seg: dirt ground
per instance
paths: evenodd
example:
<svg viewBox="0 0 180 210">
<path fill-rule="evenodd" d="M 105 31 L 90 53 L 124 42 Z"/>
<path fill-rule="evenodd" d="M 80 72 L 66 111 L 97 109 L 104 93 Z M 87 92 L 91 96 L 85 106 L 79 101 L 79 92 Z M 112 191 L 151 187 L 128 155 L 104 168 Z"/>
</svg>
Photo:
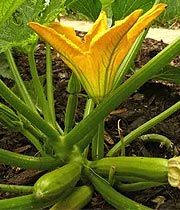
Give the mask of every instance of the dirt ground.
<svg viewBox="0 0 180 210">
<path fill-rule="evenodd" d="M 124 136 L 136 128 L 172 105 L 180 99 L 180 86 L 160 81 L 149 81 L 138 90 L 126 101 L 119 106 L 116 111 L 111 113 L 106 120 L 105 125 L 106 132 L 105 139 L 105 144 L 107 151 L 119 140 L 118 125 L 120 119 L 120 125 Z M 180 191 L 169 186 L 163 186 L 127 194 L 126 195 L 136 201 L 157 210 L 168 210 L 172 209 L 176 210 L 180 209 Z M 66 65 L 62 62 L 57 53 L 53 53 L 53 66 L 55 93 L 57 119 L 58 123 L 63 127 L 64 113 L 68 95 L 66 89 L 70 71 Z M 32 185 L 43 172 L 30 170 L 25 170 L 18 168 L 8 166 L 1 163 L 0 166 L 0 183 Z M 2 148 L 19 153 L 29 155 L 34 155 L 36 152 L 35 148 L 31 145 L 25 137 L 18 133 L 9 131 L 1 126 L 0 129 L 0 148 Z M 142 140 L 138 139 L 126 148 L 126 155 L 131 155 L 170 158 L 174 156 L 173 151 L 168 151 L 167 148 L 163 147 L 156 143 L 144 143 Z M 161 134 L 167 137 L 171 140 L 178 151 L 180 151 L 180 110 L 147 132 L 150 133 L 154 133 Z M 143 44 L 140 54 L 136 57 L 135 66 L 138 68 L 143 65 L 163 49 L 166 45 L 165 43 L 150 39 L 146 39 Z M 16 61 L 21 72 L 23 79 L 28 80 L 30 79 L 29 72 L 29 68 L 26 56 L 16 55 Z M 99 194 L 95 193 L 91 203 L 84 209 L 114 209 L 105 202 L 103 200 Z M 39 43 L 38 51 L 36 53 L 36 59 L 38 70 L 42 76 L 45 72 L 45 58 L 44 45 Z M 78 121 L 82 119 L 84 103 L 83 99 L 81 97 L 76 116 L 76 120 Z M 15 196 L 8 193 L 0 193 L 0 199 Z M 178 57 L 171 62 L 172 65 L 180 66 L 180 59 Z M 3 78 L 9 85 L 13 85 L 12 81 Z"/>
</svg>

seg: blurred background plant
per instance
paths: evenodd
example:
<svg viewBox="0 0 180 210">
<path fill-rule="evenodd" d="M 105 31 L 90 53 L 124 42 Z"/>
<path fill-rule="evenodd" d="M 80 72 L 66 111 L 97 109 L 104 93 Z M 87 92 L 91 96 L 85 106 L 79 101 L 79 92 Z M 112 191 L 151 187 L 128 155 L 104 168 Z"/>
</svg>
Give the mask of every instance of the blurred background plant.
<svg viewBox="0 0 180 210">
<path fill-rule="evenodd" d="M 133 1 L 131 0 L 127 1 L 123 0 L 100 0 L 78 1 L 78 3 L 77 4 L 77 0 L 73 1 L 69 0 L 64 0 L 64 5 L 68 5 L 64 9 L 61 14 L 66 17 L 78 20 L 94 20 L 95 17 L 98 16 L 98 13 L 101 7 L 101 3 L 104 9 L 109 11 L 109 13 L 113 14 L 114 18 L 115 19 L 119 19 L 123 16 L 129 14 L 130 12 L 138 7 L 143 9 L 144 11 L 151 6 L 152 6 L 154 1 L 148 0 L 143 1 L 138 4 L 138 0 Z M 170 0 L 162 0 L 159 2 L 163 3 L 167 3 L 168 7 L 164 13 L 162 14 L 154 21 L 153 26 L 156 27 L 162 27 L 169 28 L 178 29 L 180 24 L 180 0 L 174 0 L 173 2 Z M 96 11 L 92 13 L 92 7 L 94 11 L 94 7 Z M 85 6 L 86 7 L 86 11 L 82 8 Z"/>
</svg>

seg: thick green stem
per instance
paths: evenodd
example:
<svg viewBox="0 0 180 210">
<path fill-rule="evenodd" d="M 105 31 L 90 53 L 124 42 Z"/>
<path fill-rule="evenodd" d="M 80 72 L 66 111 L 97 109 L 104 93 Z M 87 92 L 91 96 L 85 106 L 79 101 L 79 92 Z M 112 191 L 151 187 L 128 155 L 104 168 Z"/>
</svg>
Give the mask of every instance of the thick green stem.
<svg viewBox="0 0 180 210">
<path fill-rule="evenodd" d="M 113 188 L 111 186 L 107 181 L 95 173 L 90 169 L 88 171 L 88 169 L 85 171 L 88 178 L 91 182 L 95 188 L 102 196 L 108 203 L 117 209 L 124 210 L 149 210 L 151 209 L 138 203 L 130 199 L 119 193 Z"/>
<path fill-rule="evenodd" d="M 1 184 L 0 185 L 0 191 L 3 192 L 11 192 L 21 194 L 29 194 L 33 192 L 33 187 L 31 186 L 17 185 Z"/>
<path fill-rule="evenodd" d="M 87 157 L 89 149 L 89 145 L 92 141 L 92 139 L 95 135 L 96 134 L 96 130 L 95 129 L 93 130 L 86 135 L 85 137 L 81 139 L 82 140 L 78 142 L 77 145 L 79 149 L 81 152 L 82 154 L 84 151 L 84 155 Z"/>
<path fill-rule="evenodd" d="M 54 103 L 55 105 L 54 98 L 54 94 L 53 79 L 52 64 L 51 53 L 51 49 L 48 43 L 46 43 L 46 73 L 47 89 L 47 99 L 49 107 L 49 110 L 51 118 L 51 124 L 55 127 L 57 126 L 55 112 L 55 108 Z"/>
<path fill-rule="evenodd" d="M 5 105 L 0 103 L 0 122 L 7 127 L 7 129 L 11 130 L 12 131 L 20 132 L 30 140 L 30 141 L 37 149 L 39 151 L 43 153 L 43 150 L 41 145 L 39 141 L 36 137 L 38 135 L 34 136 L 33 133 L 37 133 L 39 134 L 38 130 L 33 127 L 32 126 L 28 121 L 21 116 L 18 116 L 12 109 Z M 30 132 L 26 129 L 31 128 L 31 131 L 37 131 L 35 132 Z M 41 136 L 42 138 L 42 135 Z"/>
<path fill-rule="evenodd" d="M 33 157 L 25 155 L 20 154 L 2 149 L 0 149 L 0 159 L 2 163 L 9 165 L 26 169 L 42 170 L 46 170 L 53 169 L 57 167 L 62 166 L 63 164 L 62 162 L 49 156 L 47 157 Z"/>
<path fill-rule="evenodd" d="M 139 182 L 133 183 L 123 184 L 121 183 L 115 184 L 115 187 L 119 190 L 125 192 L 129 192 L 143 190 L 148 189 L 153 187 L 157 187 L 162 185 L 165 183 L 155 182 L 148 181 L 146 182 Z"/>
<path fill-rule="evenodd" d="M 77 145 L 78 147 L 85 157 L 89 156 L 88 155 L 89 149 L 89 145 L 92 141 L 92 139 L 96 132 L 94 128 L 93 130 L 86 135 L 81 141 L 79 141 Z M 91 99 L 87 99 L 85 108 L 84 112 L 83 119 L 87 117 L 93 110 L 94 109 L 94 105 L 95 105 L 93 100 Z"/>
<path fill-rule="evenodd" d="M 57 148 L 56 149 L 58 150 L 60 142 L 60 136 L 58 131 L 57 131 L 43 119 L 37 114 L 29 108 L 29 106 L 19 99 L 0 79 L 0 95 L 15 109 L 22 115 L 27 119 L 36 127 L 49 138 L 49 143 L 55 146 L 56 144 Z"/>
<path fill-rule="evenodd" d="M 46 156 L 47 155 L 43 149 L 43 148 L 38 139 L 31 133 L 27 130 L 23 129 L 20 131 L 30 142 L 31 142 L 42 156 Z"/>
<path fill-rule="evenodd" d="M 135 139 L 154 126 L 168 117 L 175 112 L 180 109 L 180 102 L 178 102 L 166 110 L 150 120 L 129 133 L 128 135 L 123 138 L 123 146 L 126 145 L 127 145 L 133 141 Z M 107 156 L 112 156 L 116 154 L 120 149 L 121 151 L 122 146 L 122 142 L 120 140 L 107 154 Z"/>
<path fill-rule="evenodd" d="M 139 139 L 145 142 L 155 142 L 160 144 L 160 147 L 164 147 L 165 146 L 169 152 L 173 149 L 173 143 L 166 137 L 162 135 L 158 134 L 146 134 L 141 136 L 140 135 Z"/>
<path fill-rule="evenodd" d="M 101 159 L 104 155 L 104 121 L 100 122 L 102 123 L 99 123 L 96 135 L 94 137 L 92 143 L 92 158 L 93 160 L 97 160 Z"/>
<path fill-rule="evenodd" d="M 152 77 L 159 72 L 160 69 L 166 64 L 172 60 L 172 58 L 179 54 L 180 42 L 180 38 L 178 38 L 178 39 L 168 46 L 150 61 L 139 70 L 127 80 L 119 87 L 115 90 L 111 92 L 93 112 L 83 120 L 70 132 L 64 137 L 67 144 L 75 144 L 79 141 L 89 132 L 99 124 L 102 120 L 121 103 L 125 100 L 135 91 L 140 87 Z"/>
<path fill-rule="evenodd" d="M 78 101 L 78 96 L 77 94 L 81 92 L 81 86 L 79 81 L 75 75 L 73 72 L 68 83 L 67 92 L 68 90 L 69 95 L 67 104 L 66 108 L 65 121 L 65 128 L 64 133 L 66 134 L 70 132 L 74 126 L 75 124 L 75 115 L 77 107 Z"/>
<path fill-rule="evenodd" d="M 14 59 L 12 55 L 11 50 L 8 49 L 5 53 L 7 58 L 12 72 L 14 77 L 14 79 L 18 88 L 19 94 L 20 92 L 21 97 L 25 103 L 26 103 L 28 107 L 32 109 L 33 111 L 37 113 L 37 111 L 26 88 L 22 79 L 15 63 Z"/>
<path fill-rule="evenodd" d="M 77 107 L 78 99 L 78 98 L 77 94 L 70 94 L 68 98 L 67 107 L 66 105 L 65 121 L 65 125 L 64 134 L 66 134 L 70 132 L 74 126 L 75 124 L 75 115 Z"/>
<path fill-rule="evenodd" d="M 83 119 L 85 119 L 93 110 L 94 109 L 94 105 L 95 105 L 93 100 L 92 99 L 88 99 L 86 102 L 86 104 L 84 112 Z"/>
<path fill-rule="evenodd" d="M 46 121 L 49 123 L 51 123 L 52 122 L 49 107 L 46 98 L 46 97 L 44 93 L 43 87 L 40 81 L 37 70 L 36 65 L 35 59 L 34 56 L 34 47 L 33 47 L 29 50 L 28 55 L 28 56 L 30 68 L 32 79 L 35 91 L 36 91 L 38 98 L 39 105 L 42 112 Z"/>
</svg>

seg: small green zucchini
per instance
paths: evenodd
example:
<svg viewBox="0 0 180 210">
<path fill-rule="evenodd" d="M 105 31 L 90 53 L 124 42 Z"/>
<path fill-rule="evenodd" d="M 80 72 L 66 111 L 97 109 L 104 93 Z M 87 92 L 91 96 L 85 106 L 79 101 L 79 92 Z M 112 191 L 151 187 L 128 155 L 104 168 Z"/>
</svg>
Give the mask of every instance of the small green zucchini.
<svg viewBox="0 0 180 210">
<path fill-rule="evenodd" d="M 12 198 L 11 198 L 0 200 L 0 209 L 3 210 L 38 210 L 43 209 L 52 205 L 56 202 L 52 200 L 50 201 L 41 201 L 35 198 L 36 197 L 32 194 L 28 194 L 30 195 L 25 195 Z"/>
<path fill-rule="evenodd" d="M 62 167 L 47 173 L 38 179 L 34 186 L 34 190 L 33 193 L 36 198 L 40 200 L 49 200 L 54 199 L 61 195 L 61 194 L 69 189 L 72 189 L 76 184 L 80 178 L 81 174 L 82 165 L 81 164 L 76 162 L 72 162 L 67 164 Z"/>
<path fill-rule="evenodd" d="M 93 193 L 93 188 L 91 186 L 87 185 L 82 185 L 84 186 L 76 187 L 75 187 L 67 197 L 63 199 L 61 199 L 49 210 L 58 210 L 62 209 L 75 210 L 81 209 L 88 204 L 92 197 Z"/>
<path fill-rule="evenodd" d="M 100 159 L 100 160 L 89 162 L 89 167 L 93 169 L 96 173 L 104 177 L 108 177 L 109 172 L 112 167 L 114 168 L 114 177 L 121 177 L 125 180 L 119 180 L 122 181 L 128 181 L 128 176 L 131 180 L 131 182 L 137 182 L 140 180 L 150 181 L 163 183 L 167 183 L 168 181 L 168 160 L 166 159 L 160 158 L 138 157 L 125 157 L 121 156 L 123 157 L 108 157 Z"/>
</svg>

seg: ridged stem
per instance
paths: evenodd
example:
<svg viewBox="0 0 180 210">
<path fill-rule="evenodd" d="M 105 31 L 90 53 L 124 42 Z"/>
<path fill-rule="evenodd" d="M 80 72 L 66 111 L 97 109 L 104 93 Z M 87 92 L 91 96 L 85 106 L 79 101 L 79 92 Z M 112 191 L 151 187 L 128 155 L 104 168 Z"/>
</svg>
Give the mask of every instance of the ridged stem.
<svg viewBox="0 0 180 210">
<path fill-rule="evenodd" d="M 47 102 L 46 97 L 44 93 L 43 87 L 40 81 L 37 70 L 36 65 L 35 59 L 34 56 L 34 47 L 31 47 L 31 48 L 28 53 L 28 57 L 30 68 L 30 70 L 32 78 L 34 88 L 38 97 L 38 102 L 43 115 L 45 119 L 48 123 L 51 123 L 52 121 L 50 112 L 49 107 Z"/>
<path fill-rule="evenodd" d="M 0 191 L 3 192 L 11 192 L 21 194 L 29 194 L 33 192 L 33 187 L 31 186 L 17 185 L 1 184 L 0 185 Z"/>
<path fill-rule="evenodd" d="M 48 137 L 49 143 L 50 144 L 54 146 L 55 151 L 59 151 L 60 147 L 61 149 L 60 143 L 61 145 L 61 138 L 59 132 L 56 130 L 49 124 L 37 114 L 29 108 L 30 107 L 26 104 L 15 95 L 2 81 L 1 79 L 0 82 L 0 95 L 17 111 L 23 116 L 31 122 L 33 126 L 37 127 L 38 129 Z"/>
<path fill-rule="evenodd" d="M 92 159 L 95 160 L 101 159 L 104 155 L 104 121 L 100 122 L 102 123 L 98 123 L 100 124 L 98 125 L 96 134 L 93 139 L 92 142 Z"/>
<path fill-rule="evenodd" d="M 108 203 L 117 209 L 126 210 L 149 210 L 151 209 L 130 199 L 126 197 L 118 192 L 104 179 L 95 173 L 90 169 L 88 170 L 87 168 L 86 173 L 86 174 L 88 178 L 95 188 L 102 196 Z"/>
<path fill-rule="evenodd" d="M 128 135 L 123 138 L 123 145 L 127 145 L 133 141 L 135 139 L 140 136 L 145 132 L 149 130 L 149 129 L 153 127 L 157 124 L 165 119 L 175 112 L 180 109 L 180 102 L 178 102 L 166 110 L 150 120 L 145 123 L 129 133 Z M 122 143 L 120 142 L 118 142 L 107 154 L 107 156 L 112 156 L 116 154 L 122 147 Z"/>
<path fill-rule="evenodd" d="M 8 165 L 22 168 L 27 169 L 42 170 L 46 170 L 53 169 L 59 166 L 61 166 L 64 164 L 58 160 L 53 158 L 49 156 L 43 157 L 34 157 L 20 154 L 2 149 L 0 149 L 0 158 L 1 162 Z"/>
<path fill-rule="evenodd" d="M 32 101 L 32 100 L 27 90 L 21 77 L 16 65 L 10 49 L 8 49 L 5 53 L 11 69 L 15 82 L 18 88 L 18 90 L 23 101 L 28 105 L 30 109 L 37 113 L 37 111 L 33 102 Z"/>
<path fill-rule="evenodd" d="M 46 78 L 47 94 L 47 100 L 50 114 L 51 124 L 55 127 L 57 126 L 55 113 L 55 109 L 54 94 L 53 80 L 52 63 L 51 52 L 51 48 L 47 42 L 46 44 Z M 62 130 L 61 127 L 60 130 Z"/>
</svg>

